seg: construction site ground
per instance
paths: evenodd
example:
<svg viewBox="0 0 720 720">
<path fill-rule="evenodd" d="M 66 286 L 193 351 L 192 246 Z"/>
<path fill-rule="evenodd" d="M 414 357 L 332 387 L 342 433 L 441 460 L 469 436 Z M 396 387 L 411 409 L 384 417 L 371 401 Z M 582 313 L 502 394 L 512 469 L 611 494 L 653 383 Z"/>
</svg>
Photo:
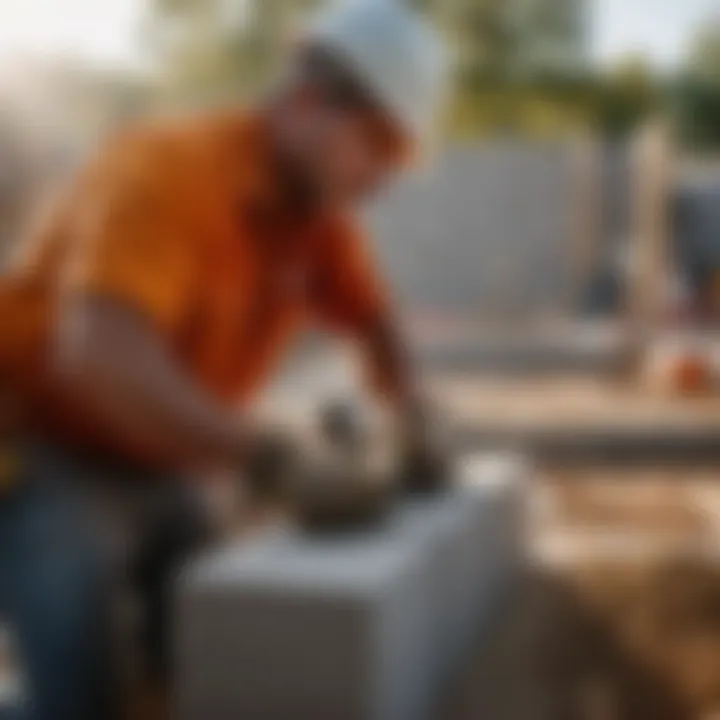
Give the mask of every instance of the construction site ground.
<svg viewBox="0 0 720 720">
<path fill-rule="evenodd" d="M 477 658 L 453 700 L 452 720 L 696 720 L 720 719 L 720 470 L 676 470 L 590 471 L 545 474 L 533 489 L 529 543 L 532 555 L 528 576 L 520 592 L 479 648 Z"/>
<path fill-rule="evenodd" d="M 539 468 L 529 491 L 528 516 L 529 573 L 522 589 L 478 650 L 478 656 L 453 701 L 452 720 L 714 720 L 720 717 L 720 466 L 704 466 L 689 462 L 667 466 Z M 581 376 L 570 378 L 438 379 L 438 394 L 456 414 L 473 422 L 533 431 L 543 428 L 572 433 L 587 428 L 612 428 L 632 434 L 639 429 L 669 429 L 673 432 L 716 433 L 720 428 L 720 399 L 710 396 L 681 397 L 635 381 Z"/>
</svg>

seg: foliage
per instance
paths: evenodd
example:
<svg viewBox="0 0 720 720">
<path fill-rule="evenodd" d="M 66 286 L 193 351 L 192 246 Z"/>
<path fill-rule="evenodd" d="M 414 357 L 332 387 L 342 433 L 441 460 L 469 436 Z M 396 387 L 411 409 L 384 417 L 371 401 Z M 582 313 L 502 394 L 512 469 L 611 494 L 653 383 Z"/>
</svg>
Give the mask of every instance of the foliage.
<svg viewBox="0 0 720 720">
<path fill-rule="evenodd" d="M 432 17 L 447 37 L 456 61 L 455 102 L 448 115 L 448 132 L 464 135 L 498 132 L 553 136 L 581 126 L 592 126 L 611 136 L 625 135 L 662 105 L 665 89 L 641 57 L 629 55 L 607 71 L 593 73 L 588 62 L 590 0 L 407 0 Z M 249 95 L 266 85 L 277 72 L 283 46 L 306 12 L 327 0 L 148 0 L 150 7 L 146 29 L 148 41 L 167 72 L 168 98 L 192 104 L 232 101 Z M 693 69 L 684 73 L 674 96 L 685 134 L 703 142 L 711 141 L 719 131 L 718 113 L 720 78 L 720 31 L 706 28 L 695 41 L 688 65 Z"/>
<path fill-rule="evenodd" d="M 683 70 L 675 86 L 674 107 L 681 135 L 687 144 L 699 149 L 711 148 L 720 148 L 720 20 L 702 28 L 692 44 Z"/>
<path fill-rule="evenodd" d="M 282 48 L 289 39 L 301 16 L 317 4 L 319 0 L 150 0 L 150 7 L 144 30 L 147 43 L 165 71 L 166 86 L 170 98 L 192 104 L 234 100 L 247 96 L 265 85 L 277 70 Z"/>
<path fill-rule="evenodd" d="M 598 78 L 593 93 L 594 115 L 599 129 L 605 134 L 611 136 L 620 136 L 628 134 L 659 107 L 662 97 L 662 90 L 646 62 L 641 56 L 629 55 L 616 64 L 610 72 Z"/>
<path fill-rule="evenodd" d="M 557 93 L 557 84 L 575 74 L 580 67 L 585 43 L 581 10 L 585 0 L 408 0 L 430 15 L 447 34 L 457 62 L 457 101 L 448 118 L 451 130 L 461 133 L 500 130 L 549 132 L 575 122 L 587 112 L 573 97 L 566 108 L 566 92 Z M 304 13 L 324 0 L 152 0 L 145 34 L 166 69 L 170 96 L 192 103 L 239 99 L 264 86 L 276 71 L 282 45 Z"/>
</svg>

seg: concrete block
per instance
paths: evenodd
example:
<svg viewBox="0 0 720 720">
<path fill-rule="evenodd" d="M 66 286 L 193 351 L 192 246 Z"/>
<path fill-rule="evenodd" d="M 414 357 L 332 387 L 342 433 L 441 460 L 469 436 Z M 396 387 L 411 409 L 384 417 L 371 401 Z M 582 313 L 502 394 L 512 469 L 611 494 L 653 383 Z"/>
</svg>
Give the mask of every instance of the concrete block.
<svg viewBox="0 0 720 720">
<path fill-rule="evenodd" d="M 431 717 L 449 680 L 458 670 L 480 628 L 492 621 L 492 609 L 501 601 L 519 567 L 523 552 L 521 527 L 524 469 L 518 462 L 502 463 L 478 457 L 462 461 L 456 489 L 440 497 L 402 501 L 381 528 L 334 537 L 310 537 L 290 527 L 272 527 L 256 538 L 209 553 L 189 567 L 177 587 L 175 717 L 184 720 L 421 720 Z"/>
</svg>

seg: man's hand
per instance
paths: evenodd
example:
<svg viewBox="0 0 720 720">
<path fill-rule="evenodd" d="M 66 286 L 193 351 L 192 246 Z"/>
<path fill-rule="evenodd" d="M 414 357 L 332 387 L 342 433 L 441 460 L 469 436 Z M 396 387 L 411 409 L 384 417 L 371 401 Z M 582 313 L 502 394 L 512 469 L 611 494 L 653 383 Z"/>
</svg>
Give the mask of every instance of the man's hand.
<svg viewBox="0 0 720 720">
<path fill-rule="evenodd" d="M 451 480 L 451 452 L 449 430 L 437 412 L 429 404 L 416 400 L 408 406 L 402 419 L 401 434 L 402 481 L 405 489 L 411 492 L 434 492 L 442 490 Z"/>
<path fill-rule="evenodd" d="M 406 344 L 391 317 L 380 312 L 371 324 L 367 326 L 362 338 L 371 364 L 372 378 L 376 389 L 392 403 L 399 419 L 403 483 L 405 488 L 411 491 L 428 492 L 439 490 L 449 481 L 451 448 L 448 427 L 441 419 L 440 415 L 424 397 L 420 390 Z"/>
<path fill-rule="evenodd" d="M 299 450 L 291 438 L 277 431 L 269 430 L 255 430 L 248 441 L 247 455 L 242 474 L 246 480 L 250 499 L 254 501 L 271 502 L 282 500 L 287 494 L 288 488 L 298 471 L 299 463 Z"/>
</svg>

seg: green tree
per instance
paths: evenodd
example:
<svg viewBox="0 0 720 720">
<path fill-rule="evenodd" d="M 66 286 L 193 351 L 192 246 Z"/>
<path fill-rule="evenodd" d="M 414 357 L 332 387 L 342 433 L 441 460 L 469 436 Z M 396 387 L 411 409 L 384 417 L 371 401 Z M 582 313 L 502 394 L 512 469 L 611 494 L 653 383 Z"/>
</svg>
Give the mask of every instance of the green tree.
<svg viewBox="0 0 720 720">
<path fill-rule="evenodd" d="M 446 35 L 456 64 L 454 125 L 464 132 L 521 129 L 526 123 L 528 102 L 547 119 L 577 116 L 576 77 L 567 70 L 581 68 L 587 42 L 585 23 L 588 0 L 406 0 L 428 14 Z M 194 103 L 210 103 L 241 98 L 264 86 L 277 70 L 284 41 L 305 12 L 322 4 L 326 0 L 149 0 L 150 6 L 146 28 L 147 39 L 166 72 L 171 98 Z"/>
<path fill-rule="evenodd" d="M 679 128 L 682 137 L 688 144 L 700 148 L 720 148 L 720 19 L 705 25 L 696 35 L 690 46 L 684 66 L 676 85 L 675 106 Z"/>
<path fill-rule="evenodd" d="M 241 98 L 263 86 L 277 69 L 283 44 L 289 39 L 293 25 L 305 11 L 318 4 L 318 0 L 151 0 L 145 26 L 145 36 L 152 52 L 165 72 L 171 96 L 192 103 L 199 103 L 230 100 Z"/>
<path fill-rule="evenodd" d="M 720 18 L 713 22 L 706 24 L 697 34 L 691 46 L 686 64 L 689 72 L 695 77 L 720 85 Z"/>
<path fill-rule="evenodd" d="M 597 80 L 593 101 L 596 119 L 599 127 L 605 134 L 612 136 L 622 136 L 627 134 L 639 125 L 646 118 L 655 111 L 661 98 L 661 90 L 645 58 L 640 55 L 631 54 L 623 58 L 612 67 L 610 71 Z"/>
<path fill-rule="evenodd" d="M 516 38 L 517 56 L 515 60 L 516 70 L 523 77 L 547 82 L 577 78 L 585 73 L 588 67 L 589 9 L 586 0 L 516 0 L 514 22 Z"/>
</svg>

